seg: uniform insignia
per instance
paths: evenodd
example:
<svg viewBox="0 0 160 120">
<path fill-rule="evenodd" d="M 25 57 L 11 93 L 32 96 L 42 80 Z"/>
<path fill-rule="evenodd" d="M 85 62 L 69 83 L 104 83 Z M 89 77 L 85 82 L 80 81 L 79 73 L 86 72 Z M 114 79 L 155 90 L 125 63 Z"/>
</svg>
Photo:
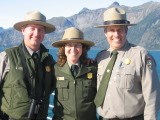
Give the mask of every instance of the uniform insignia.
<svg viewBox="0 0 160 120">
<path fill-rule="evenodd" d="M 93 73 L 87 73 L 87 77 L 88 79 L 92 79 L 93 75 Z"/>
<path fill-rule="evenodd" d="M 50 72 L 51 71 L 51 67 L 49 66 L 45 66 L 45 68 L 46 72 Z"/>
<path fill-rule="evenodd" d="M 127 66 L 128 65 L 131 63 L 131 59 L 127 58 L 127 60 L 126 58 L 124 62 Z"/>
<path fill-rule="evenodd" d="M 64 77 L 57 77 L 57 80 L 64 80 Z"/>
<path fill-rule="evenodd" d="M 152 62 L 151 57 L 147 56 L 147 62 L 146 63 L 147 65 L 151 70 L 152 66 Z"/>
</svg>

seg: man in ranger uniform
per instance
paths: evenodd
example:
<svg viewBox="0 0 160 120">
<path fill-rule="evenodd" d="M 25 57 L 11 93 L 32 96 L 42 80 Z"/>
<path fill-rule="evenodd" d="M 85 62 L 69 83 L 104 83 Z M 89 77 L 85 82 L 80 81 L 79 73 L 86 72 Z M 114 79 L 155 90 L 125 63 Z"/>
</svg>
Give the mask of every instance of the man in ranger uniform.
<svg viewBox="0 0 160 120">
<path fill-rule="evenodd" d="M 159 97 L 160 93 L 160 86 L 154 62 L 152 58 L 146 50 L 142 47 L 131 44 L 127 41 L 128 26 L 134 25 L 129 22 L 126 18 L 126 13 L 123 9 L 114 7 L 110 8 L 104 12 L 104 25 L 97 26 L 103 28 L 104 28 L 104 33 L 107 39 L 110 46 L 109 49 L 101 51 L 97 56 L 96 59 L 98 63 L 98 72 L 97 79 L 98 89 L 95 101 L 97 107 L 98 113 L 102 118 L 104 120 L 156 120 L 159 107 L 159 103 L 160 101 Z"/>
<path fill-rule="evenodd" d="M 49 98 L 51 93 L 53 89 L 53 80 L 54 82 L 53 73 L 53 66 L 55 62 L 50 54 L 49 54 L 47 49 L 41 44 L 44 39 L 45 33 L 51 33 L 56 29 L 53 25 L 46 22 L 46 18 L 43 14 L 38 11 L 27 12 L 24 21 L 16 23 L 14 26 L 15 29 L 23 33 L 24 38 L 21 44 L 17 47 L 10 48 L 0 53 L 0 83 L 1 88 L 0 93 L 0 108 L 1 110 L 0 115 L 0 119 L 4 120 L 13 119 L 17 119 L 21 120 L 28 119 L 46 119 L 48 111 L 49 102 Z"/>
</svg>

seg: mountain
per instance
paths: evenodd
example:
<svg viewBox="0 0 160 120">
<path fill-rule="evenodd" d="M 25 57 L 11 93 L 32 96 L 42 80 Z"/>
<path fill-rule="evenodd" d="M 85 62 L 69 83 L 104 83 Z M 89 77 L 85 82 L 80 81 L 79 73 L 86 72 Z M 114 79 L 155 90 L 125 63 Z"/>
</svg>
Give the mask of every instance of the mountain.
<svg viewBox="0 0 160 120">
<path fill-rule="evenodd" d="M 0 27 L 0 32 L 3 31 L 3 27 Z"/>
<path fill-rule="evenodd" d="M 94 41 L 96 45 L 97 46 L 94 47 L 103 49 L 108 47 L 108 44 L 104 35 L 103 29 L 101 28 L 95 28 L 94 26 L 103 24 L 103 12 L 107 9 L 114 6 L 119 6 L 126 10 L 127 12 L 127 17 L 130 22 L 136 24 L 135 26 L 129 27 L 127 38 L 131 43 L 140 45 L 148 49 L 149 50 L 156 50 L 160 48 L 160 2 L 152 2 L 152 1 L 141 5 L 132 7 L 121 5 L 117 2 L 115 2 L 106 8 L 102 8 L 91 10 L 87 8 L 84 8 L 78 13 L 69 17 L 54 17 L 48 20 L 48 22 L 55 25 L 56 27 L 56 31 L 52 33 L 46 35 L 44 43 L 48 48 L 52 48 L 51 44 L 55 41 L 60 40 L 62 37 L 64 29 L 74 26 L 77 27 L 83 31 L 85 39 Z M 12 28 L 6 29 L 4 29 L 0 27 L 0 43 L 1 43 L 0 47 L 11 47 L 17 45 L 22 41 L 23 37 L 20 32 L 17 31 Z"/>
</svg>

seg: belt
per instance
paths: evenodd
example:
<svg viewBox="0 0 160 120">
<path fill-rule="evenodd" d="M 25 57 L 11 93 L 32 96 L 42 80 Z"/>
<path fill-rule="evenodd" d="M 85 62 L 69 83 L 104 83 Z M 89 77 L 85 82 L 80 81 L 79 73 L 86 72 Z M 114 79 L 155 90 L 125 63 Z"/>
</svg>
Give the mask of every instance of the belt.
<svg viewBox="0 0 160 120">
<path fill-rule="evenodd" d="M 106 120 L 144 120 L 144 115 L 142 114 L 134 117 L 121 119 L 117 118 L 110 118 Z M 100 119 L 103 120 L 104 120 L 104 118 Z"/>
</svg>

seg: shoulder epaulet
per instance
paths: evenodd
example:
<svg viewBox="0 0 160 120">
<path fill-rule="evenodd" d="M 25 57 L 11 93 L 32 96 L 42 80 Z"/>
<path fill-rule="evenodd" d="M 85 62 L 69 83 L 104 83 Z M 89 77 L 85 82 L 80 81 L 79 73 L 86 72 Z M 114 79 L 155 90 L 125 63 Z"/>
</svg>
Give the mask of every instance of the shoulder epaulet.
<svg viewBox="0 0 160 120">
<path fill-rule="evenodd" d="M 102 50 L 98 52 L 97 55 L 102 53 L 108 50 Z"/>
<path fill-rule="evenodd" d="M 18 46 L 14 47 L 5 49 L 5 51 L 11 51 L 15 49 L 16 48 L 18 48 Z"/>
<path fill-rule="evenodd" d="M 100 55 L 108 51 L 107 50 L 107 49 L 106 49 L 99 51 L 96 56 L 97 59 L 97 56 L 102 56 Z"/>
<path fill-rule="evenodd" d="M 132 44 L 130 42 L 131 47 L 135 49 L 142 50 L 140 51 L 144 51 L 147 50 L 143 47 L 138 45 Z"/>
<path fill-rule="evenodd" d="M 107 50 L 102 50 L 98 53 L 101 53 Z"/>
</svg>

